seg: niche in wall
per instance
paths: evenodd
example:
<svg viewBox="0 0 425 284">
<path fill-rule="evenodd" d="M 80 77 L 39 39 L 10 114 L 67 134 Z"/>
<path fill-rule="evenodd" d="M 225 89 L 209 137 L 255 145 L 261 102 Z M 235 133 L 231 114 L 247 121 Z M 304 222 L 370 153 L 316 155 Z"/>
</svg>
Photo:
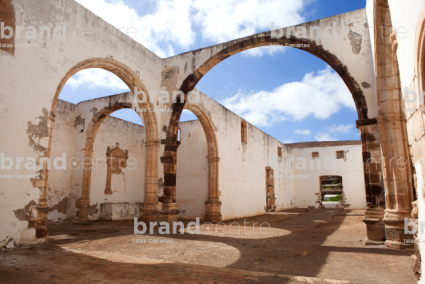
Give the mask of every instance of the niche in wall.
<svg viewBox="0 0 425 284">
<path fill-rule="evenodd" d="M 127 167 L 128 154 L 128 150 L 122 150 L 117 142 L 115 148 L 111 149 L 108 145 L 106 154 L 107 158 L 107 177 L 105 191 L 104 193 L 109 195 L 115 192 L 126 192 L 125 172 L 124 174 L 121 169 Z"/>
</svg>

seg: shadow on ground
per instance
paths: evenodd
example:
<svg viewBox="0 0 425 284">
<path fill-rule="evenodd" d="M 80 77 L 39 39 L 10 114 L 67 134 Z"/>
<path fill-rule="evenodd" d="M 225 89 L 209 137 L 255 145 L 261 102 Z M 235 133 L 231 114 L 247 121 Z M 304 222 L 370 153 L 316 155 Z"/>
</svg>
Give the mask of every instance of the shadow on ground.
<svg viewBox="0 0 425 284">
<path fill-rule="evenodd" d="M 119 283 L 173 283 L 310 283 L 323 283 L 323 279 L 333 279 L 354 283 L 416 283 L 412 270 L 413 261 L 411 257 L 412 251 L 391 250 L 385 247 L 368 247 L 363 245 L 365 226 L 360 216 L 335 215 L 340 209 L 317 209 L 309 212 L 302 210 L 289 210 L 238 220 L 229 221 L 217 226 L 217 231 L 211 231 L 216 227 L 207 223 L 199 234 L 162 235 L 158 233 L 141 235 L 133 235 L 134 221 L 108 222 L 93 222 L 87 226 L 72 224 L 51 225 L 49 229 L 50 235 L 49 244 L 36 247 L 8 250 L 0 254 L 0 277 L 8 283 L 21 282 L 31 278 L 31 283 L 60 283 L 86 282 Z M 173 243 L 151 243 L 156 240 L 165 240 Z M 288 277 L 288 275 L 302 276 L 300 278 Z M 262 230 L 258 227 L 263 223 Z M 240 230 L 236 223 L 240 224 Z M 265 223 L 270 224 L 270 228 Z"/>
</svg>

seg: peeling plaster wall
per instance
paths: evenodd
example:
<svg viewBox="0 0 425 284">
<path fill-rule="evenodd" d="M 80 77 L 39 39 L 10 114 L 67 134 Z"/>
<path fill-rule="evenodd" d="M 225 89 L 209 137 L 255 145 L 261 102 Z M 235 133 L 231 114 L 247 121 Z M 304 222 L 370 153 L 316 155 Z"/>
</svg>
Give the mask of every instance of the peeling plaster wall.
<svg viewBox="0 0 425 284">
<path fill-rule="evenodd" d="M 125 93 L 101 98 L 78 103 L 77 108 L 76 107 L 73 142 L 74 146 L 73 161 L 77 163 L 71 174 L 71 178 L 69 188 L 69 199 L 67 211 L 67 218 L 71 218 L 76 217 L 77 209 L 75 205 L 76 201 L 81 197 L 83 176 L 82 163 L 84 156 L 85 145 L 90 125 L 93 124 L 93 117 L 99 112 L 107 110 L 111 107 L 119 103 L 132 103 L 133 96 L 129 93 Z M 93 152 L 93 156 L 92 160 L 95 161 L 98 157 L 101 164 L 100 158 L 106 159 L 106 152 L 107 146 L 115 146 L 115 143 L 120 143 L 122 149 L 130 151 L 130 158 L 132 154 L 130 148 L 122 148 L 130 144 L 135 148 L 132 152 L 137 154 L 136 158 L 139 164 L 137 168 L 137 181 L 144 180 L 144 174 L 145 156 L 138 156 L 145 152 L 144 142 L 146 141 L 146 132 L 144 127 L 127 122 L 122 124 L 123 121 L 109 116 L 102 124 L 99 129 L 95 138 L 94 146 L 94 151 L 100 147 L 104 147 L 104 149 L 99 148 L 99 152 Z M 96 178 L 94 174 L 101 175 L 101 171 L 92 170 L 91 195 L 94 190 L 99 191 L 99 184 L 93 183 L 93 179 Z M 106 183 L 106 169 L 104 171 L 105 178 L 99 182 L 104 189 L 100 191 L 103 195 Z M 105 144 L 97 144 L 99 138 Z M 97 210 L 101 203 L 98 198 Z M 144 184 L 137 186 L 143 190 Z M 90 200 L 92 206 L 97 203 Z M 97 211 L 96 216 L 99 217 L 100 211 Z M 121 143 L 121 139 L 125 139 L 125 143 Z M 97 164 L 93 163 L 93 169 Z M 97 166 L 105 167 L 105 164 Z M 134 134 L 130 133 L 133 131 L 137 132 Z M 111 201 L 102 201 L 105 202 L 113 202 Z M 129 176 L 133 176 L 132 172 Z M 96 179 L 100 179 L 99 175 Z M 132 145 L 137 142 L 138 144 Z M 136 200 L 138 202 L 142 201 Z"/>
<path fill-rule="evenodd" d="M 294 195 L 294 207 L 306 208 L 309 206 L 319 206 L 318 198 L 320 191 L 320 184 L 319 177 L 329 175 L 342 176 L 343 190 L 344 195 L 345 207 L 349 209 L 366 209 L 366 195 L 364 185 L 364 180 L 362 156 L 362 148 L 359 140 L 359 145 L 346 145 L 321 147 L 291 148 L 292 168 L 292 178 L 290 178 Z M 346 162 L 342 159 L 336 159 L 336 151 L 348 151 L 346 154 Z M 309 162 L 313 161 L 312 156 L 312 152 L 319 152 L 319 160 L 315 159 L 312 170 Z M 302 163 L 302 159 L 306 160 L 305 169 Z M 320 161 L 321 168 L 319 169 L 316 161 Z"/>
<path fill-rule="evenodd" d="M 115 203 L 128 202 L 130 203 L 143 202 L 144 198 L 144 193 L 145 151 L 144 143 L 146 138 L 145 127 L 110 116 L 103 123 L 98 131 L 94 145 L 93 160 L 93 166 L 91 178 L 90 203 L 93 208 L 89 215 L 89 220 L 97 220 L 100 216 L 100 204 L 106 202 Z M 122 168 L 123 184 L 125 188 L 121 188 L 121 192 L 113 192 L 112 196 L 104 194 L 106 183 L 107 170 L 106 169 L 106 151 L 108 146 L 114 148 L 116 143 L 120 143 L 119 147 L 123 150 L 128 150 L 129 159 L 127 163 L 127 168 Z M 119 174 L 112 174 L 112 182 L 114 185 L 114 179 Z"/>
<path fill-rule="evenodd" d="M 323 175 L 337 175 L 342 176 L 347 208 L 352 209 L 366 209 L 366 195 L 364 187 L 364 179 L 361 141 L 319 142 L 326 146 L 316 147 L 296 148 L 297 143 L 285 145 L 248 123 L 248 144 L 241 143 L 241 118 L 204 94 L 201 94 L 201 99 L 198 105 L 207 110 L 209 116 L 214 126 L 217 138 L 220 158 L 219 187 L 221 194 L 223 220 L 238 218 L 263 214 L 266 210 L 266 189 L 265 168 L 270 165 L 274 170 L 274 179 L 277 211 L 287 208 L 295 207 L 306 208 L 310 206 L 318 206 L 316 193 L 319 192 L 319 177 Z M 180 122 L 181 142 L 177 154 L 177 201 L 179 209 L 183 211 L 178 217 L 189 218 L 203 217 L 205 213 L 205 202 L 208 197 L 208 175 L 207 144 L 204 131 L 199 121 Z M 307 170 L 299 170 L 295 169 L 296 158 L 304 157 L 309 164 L 313 150 L 319 152 L 322 163 L 321 170 L 309 170 L 307 165 Z M 335 162 L 335 170 L 328 170 L 324 167 L 323 162 L 326 157 Z M 346 155 L 347 161 L 337 159 L 335 152 L 341 150 L 348 151 Z M 282 161 L 277 160 L 278 146 L 282 147 Z M 291 175 L 306 175 L 310 178 L 297 179 Z M 336 143 L 348 144 L 340 146 L 331 146 Z"/>
<path fill-rule="evenodd" d="M 39 46 L 24 48 L 16 48 L 13 55 L 0 49 L 0 83 L 1 119 L 0 132 L 2 152 L 14 160 L 18 157 L 33 157 L 44 156 L 44 152 L 40 151 L 41 147 L 47 148 L 49 133 L 43 132 L 33 138 L 39 148 L 29 145 L 29 136 L 26 132 L 30 125 L 39 125 L 45 116 L 49 116 L 56 90 L 67 72 L 78 63 L 91 58 L 106 58 L 110 56 L 129 67 L 131 70 L 138 71 L 141 79 L 148 90 L 159 90 L 162 66 L 161 59 L 150 51 L 72 0 L 12 0 L 16 17 L 16 26 L 50 26 L 52 30 L 56 26 L 61 26 L 65 21 L 68 28 L 77 28 L 79 33 L 75 36 L 70 33 L 67 38 L 61 39 L 54 38 L 48 39 L 27 39 L 23 36 L 19 39 L 15 37 L 15 44 L 28 44 L 28 41 Z M 38 202 L 40 195 L 40 189 L 33 186 L 29 179 L 19 178 L 11 178 L 1 181 L 0 191 L 3 196 L 0 208 L 0 241 L 12 235 L 15 240 L 19 240 L 24 230 L 28 226 L 28 222 L 17 219 L 13 211 L 23 209 L 32 199 Z M 1 174 L 16 175 L 36 175 L 36 170 L 24 169 L 1 170 Z M 82 37 L 81 32 L 84 28 L 98 29 L 102 37 L 94 38 Z M 72 184 L 70 188 L 81 186 Z M 51 122 L 47 121 L 48 127 Z"/>
<path fill-rule="evenodd" d="M 176 197 L 179 209 L 182 210 L 178 217 L 194 219 L 198 217 L 203 220 L 206 210 L 205 202 L 208 198 L 208 148 L 205 133 L 198 119 L 193 121 L 182 122 L 179 124 L 180 130 L 181 144 L 178 149 L 177 154 L 177 193 Z"/>
<path fill-rule="evenodd" d="M 100 217 L 100 204 L 105 202 L 118 203 L 127 202 L 131 203 L 143 202 L 144 190 L 145 152 L 144 143 L 146 139 L 146 132 L 143 126 L 135 124 L 110 116 L 101 125 L 96 135 L 93 150 L 93 164 L 92 168 L 89 218 L 94 221 Z M 63 219 L 76 217 L 75 202 L 81 195 L 83 149 L 85 143 L 88 125 L 95 114 L 109 105 L 114 101 L 126 101 L 128 93 L 79 103 L 78 106 L 58 99 L 56 109 L 56 118 L 52 143 L 51 161 L 53 166 L 53 161 L 65 153 L 66 157 L 66 170 L 59 170 L 52 167 L 50 171 L 47 196 L 48 202 L 50 208 L 49 221 L 62 221 Z M 113 149 L 116 143 L 120 143 L 120 149 L 129 151 L 129 159 L 127 168 L 123 168 L 121 176 L 126 176 L 123 180 L 123 192 L 115 192 L 111 195 L 104 195 L 106 183 L 106 153 L 108 145 Z M 117 175 L 113 174 L 112 179 L 113 183 Z M 59 166 L 63 165 L 59 161 Z M 77 162 L 74 166 L 73 162 Z"/>
<path fill-rule="evenodd" d="M 50 211 L 48 217 L 49 221 L 61 221 L 66 219 L 66 213 L 68 204 L 69 188 L 72 170 L 69 166 L 69 160 L 73 157 L 74 147 L 75 115 L 76 105 L 59 99 L 56 106 L 55 117 L 54 132 L 51 149 L 51 168 L 49 173 L 49 177 L 47 191 L 47 200 Z M 58 167 L 54 167 L 54 162 L 57 158 L 61 160 L 65 156 L 65 169 L 62 168 L 62 162 L 57 163 Z"/>
<path fill-rule="evenodd" d="M 247 122 L 247 144 L 241 142 L 241 118 L 212 99 L 201 93 L 200 102 L 196 104 L 205 111 L 212 124 L 217 138 L 219 157 L 219 187 L 223 220 L 259 215 L 266 213 L 266 167 L 275 167 L 274 175 L 279 176 L 285 176 L 290 173 L 290 168 L 286 166 L 289 156 L 288 148 L 278 141 Z M 207 197 L 208 179 L 206 152 L 206 137 L 201 125 L 198 121 L 180 122 L 181 136 L 181 144 L 178 149 L 177 164 L 177 198 L 179 209 L 187 210 L 179 216 L 196 217 L 205 212 L 205 202 Z M 287 179 L 275 179 L 276 210 L 292 207 L 292 191 Z M 278 146 L 282 147 L 283 155 L 282 163 L 277 160 Z M 192 169 L 196 174 L 192 178 Z M 195 196 L 191 197 L 193 192 L 197 192 Z M 192 134 L 188 138 L 188 132 Z"/>
</svg>

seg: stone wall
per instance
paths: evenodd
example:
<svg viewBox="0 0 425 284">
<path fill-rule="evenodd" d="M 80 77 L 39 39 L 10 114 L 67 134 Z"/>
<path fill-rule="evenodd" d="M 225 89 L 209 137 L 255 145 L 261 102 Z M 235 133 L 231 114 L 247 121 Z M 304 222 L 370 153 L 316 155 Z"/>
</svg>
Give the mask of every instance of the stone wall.
<svg viewBox="0 0 425 284">
<path fill-rule="evenodd" d="M 56 108 L 56 122 L 54 128 L 55 133 L 53 137 L 51 153 L 51 161 L 64 157 L 64 168 L 62 162 L 58 163 L 59 169 L 51 164 L 50 175 L 47 190 L 47 198 L 50 211 L 48 217 L 49 221 L 61 221 L 65 219 L 68 205 L 69 195 L 71 184 L 71 177 L 72 171 L 69 163 L 73 156 L 74 152 L 74 136 L 78 126 L 75 117 L 76 105 L 62 100 L 58 100 Z"/>
<path fill-rule="evenodd" d="M 317 207 L 320 203 L 320 176 L 342 176 L 343 200 L 344 208 L 351 209 L 366 209 L 366 194 L 364 186 L 364 181 L 362 155 L 361 141 L 336 141 L 334 142 L 324 142 L 300 143 L 290 144 L 291 156 L 294 159 L 292 163 L 292 175 L 290 178 L 294 195 L 294 207 L 306 208 L 312 206 Z M 336 151 L 344 151 L 345 159 L 336 159 Z M 316 151 L 320 158 L 313 159 L 311 154 Z"/>
<path fill-rule="evenodd" d="M 110 116 L 103 121 L 96 134 L 93 149 L 91 177 L 89 219 L 96 220 L 100 218 L 100 203 L 143 202 L 144 192 L 145 150 L 146 132 L 143 126 Z M 58 100 L 56 112 L 55 132 L 53 136 L 51 162 L 64 155 L 66 169 L 57 169 L 51 166 L 47 195 L 48 203 L 50 208 L 49 221 L 61 221 L 67 218 L 73 219 L 77 217 L 75 203 L 81 194 L 82 186 L 83 167 L 88 167 L 82 156 L 83 151 L 81 146 L 84 142 L 88 126 L 86 122 L 87 113 L 92 115 L 94 106 L 100 107 L 103 100 L 108 101 L 108 97 L 88 102 L 83 102 L 77 105 Z M 107 176 L 106 157 L 107 147 L 114 148 L 117 142 L 122 150 L 128 150 L 128 157 L 127 166 L 118 174 L 112 174 L 112 182 L 114 186 L 112 194 L 105 194 Z M 85 108 L 88 104 L 92 108 Z"/>
</svg>

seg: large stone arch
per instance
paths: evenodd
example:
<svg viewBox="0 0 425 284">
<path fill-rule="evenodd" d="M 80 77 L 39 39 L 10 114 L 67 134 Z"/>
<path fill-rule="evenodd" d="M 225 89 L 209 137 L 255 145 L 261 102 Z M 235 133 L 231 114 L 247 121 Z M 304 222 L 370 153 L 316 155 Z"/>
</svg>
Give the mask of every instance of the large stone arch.
<svg viewBox="0 0 425 284">
<path fill-rule="evenodd" d="M 283 36 L 279 38 L 272 37 L 272 31 L 262 33 L 206 48 L 183 54 L 165 60 L 168 66 L 176 65 L 176 67 L 167 67 L 164 71 L 163 85 L 168 85 L 169 74 L 178 73 L 177 85 L 180 95 L 184 95 L 184 100 L 177 99 L 172 105 L 172 112 L 167 130 L 166 139 L 161 142 L 165 145 L 164 156 L 171 156 L 176 157 L 178 124 L 182 112 L 187 101 L 187 94 L 192 91 L 205 74 L 219 63 L 233 55 L 251 49 L 259 47 L 277 45 L 293 47 L 307 52 L 323 60 L 335 70 L 346 84 L 352 95 L 355 103 L 358 115 L 357 126 L 362 134 L 363 163 L 365 175 L 365 191 L 370 193 L 372 189 L 382 192 L 382 175 L 379 162 L 373 163 L 374 169 L 370 169 L 368 159 L 372 158 L 380 162 L 379 133 L 375 116 L 377 115 L 375 90 L 375 82 L 373 73 L 372 54 L 368 47 L 369 33 L 364 9 L 352 12 L 292 27 L 282 29 Z M 335 40 L 331 39 L 303 38 L 294 36 L 293 30 L 303 26 L 307 30 L 314 26 L 324 27 L 333 21 L 338 22 L 338 35 L 348 37 L 343 47 L 334 47 L 342 41 L 339 37 Z M 354 34 L 359 35 L 351 30 L 355 28 L 362 30 L 367 29 L 363 33 L 363 42 L 356 46 L 355 41 L 350 41 Z M 369 207 L 378 207 L 378 200 L 369 193 L 368 197 Z M 350 18 L 356 24 L 348 25 L 345 17 Z M 175 177 L 169 180 L 175 187 Z M 286 36 L 288 30 L 292 30 L 289 37 Z M 180 77 L 179 72 L 185 75 Z M 362 68 L 365 70 L 359 70 L 355 68 Z M 373 173 L 373 179 L 369 178 Z M 361 48 L 365 49 L 360 53 Z M 341 23 L 345 21 L 345 26 Z"/>
<path fill-rule="evenodd" d="M 83 167 L 82 188 L 81 197 L 80 201 L 76 205 L 79 210 L 79 222 L 82 224 L 86 224 L 88 221 L 88 210 L 90 206 L 90 196 L 91 180 L 92 164 L 93 148 L 97 132 L 102 124 L 106 119 L 109 115 L 118 110 L 126 108 L 132 108 L 132 104 L 127 102 L 120 102 L 112 105 L 108 106 L 103 109 L 99 111 L 93 116 L 92 120 L 89 125 L 87 130 L 87 134 L 84 151 Z"/>
<path fill-rule="evenodd" d="M 218 222 L 222 221 L 221 208 L 222 203 L 219 199 L 220 194 L 219 187 L 219 160 L 220 162 L 217 140 L 213 125 L 205 110 L 201 106 L 190 103 L 186 103 L 184 108 L 193 112 L 198 118 L 205 133 L 208 146 L 208 199 L 206 202 L 206 209 L 205 222 Z M 168 220 L 175 220 L 177 215 L 176 188 L 177 156 L 177 149 L 181 142 L 176 140 L 170 143 L 165 145 L 165 152 L 163 157 L 161 157 L 161 162 L 163 163 L 164 175 L 164 194 L 160 200 L 163 204 L 161 215 L 173 215 L 173 218 L 167 217 L 164 219 Z M 179 128 L 178 125 L 175 128 L 177 132 Z M 162 140 L 163 143 L 168 140 Z"/>
<path fill-rule="evenodd" d="M 295 45 L 309 45 L 309 47 L 294 47 L 305 51 L 323 60 L 337 72 L 343 80 L 352 94 L 357 110 L 359 120 L 368 119 L 367 104 L 362 90 L 359 83 L 356 80 L 350 73 L 346 66 L 333 54 L 323 48 L 323 46 L 317 44 L 313 41 L 305 39 L 298 39 L 293 37 L 289 38 L 275 39 L 271 38 L 271 32 L 267 32 L 265 37 L 252 37 L 246 38 L 225 48 L 211 57 L 206 61 L 193 73 L 186 77 L 179 89 L 185 94 L 193 90 L 197 84 L 203 77 L 203 76 L 215 66 L 224 60 L 240 52 L 259 47 L 278 45 L 288 46 Z M 178 112 L 180 108 L 176 108 L 175 111 Z"/>
<path fill-rule="evenodd" d="M 148 96 L 144 103 L 137 103 L 137 105 L 128 102 L 115 105 L 98 113 L 94 118 L 90 127 L 84 151 L 84 158 L 91 158 L 94 139 L 97 131 L 103 121 L 111 113 L 122 108 L 146 109 L 153 108 L 147 90 L 136 73 L 128 67 L 120 62 L 111 58 L 91 58 L 83 61 L 73 66 L 65 75 L 58 85 L 52 104 L 49 120 L 49 139 L 48 150 L 46 156 L 50 158 L 53 131 L 55 107 L 61 91 L 65 84 L 73 75 L 82 70 L 92 68 L 100 68 L 111 72 L 124 81 L 131 90 L 143 91 Z M 149 222 L 156 219 L 158 198 L 157 186 L 159 147 L 156 112 L 142 111 L 141 119 L 144 123 L 146 130 L 146 144 L 145 191 L 145 203 L 143 216 L 143 220 Z M 87 211 L 89 206 L 90 182 L 90 171 L 84 170 L 83 175 L 82 194 L 81 201 L 79 205 L 81 222 L 86 224 L 87 220 Z M 38 206 L 40 213 L 44 212 L 43 217 L 47 220 L 48 209 L 46 195 L 49 169 L 45 168 L 42 177 L 44 180 Z M 47 227 L 45 222 L 42 227 L 46 231 L 39 236 L 47 234 Z M 138 99 L 142 99 L 139 94 Z"/>
</svg>

